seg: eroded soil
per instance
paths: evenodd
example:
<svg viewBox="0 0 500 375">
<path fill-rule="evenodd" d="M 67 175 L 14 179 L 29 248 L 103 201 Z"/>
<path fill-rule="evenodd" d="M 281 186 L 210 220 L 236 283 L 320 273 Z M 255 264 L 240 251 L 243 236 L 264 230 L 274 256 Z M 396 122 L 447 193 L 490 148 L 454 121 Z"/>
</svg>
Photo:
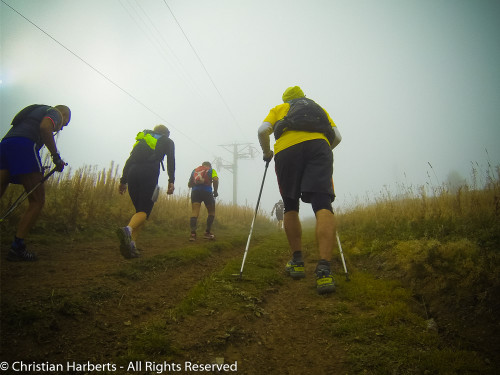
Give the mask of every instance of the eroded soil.
<svg viewBox="0 0 500 375">
<path fill-rule="evenodd" d="M 221 268 L 227 260 L 243 255 L 240 247 L 215 253 L 201 261 L 195 261 L 181 266 L 155 269 L 146 277 L 136 280 L 131 277 L 116 277 L 124 264 L 136 261 L 122 258 L 113 239 L 88 242 L 78 242 L 68 239 L 61 243 L 35 246 L 40 261 L 33 263 L 12 263 L 4 260 L 8 249 L 4 246 L 1 252 L 1 360 L 10 363 L 15 361 L 61 363 L 69 361 L 99 363 L 117 363 L 117 359 L 127 357 L 131 337 L 137 334 L 137 327 L 149 321 L 164 321 L 165 312 L 175 307 L 198 281 Z M 328 339 L 324 328 L 328 310 L 336 300 L 336 295 L 325 297 L 316 295 L 313 276 L 297 282 L 290 279 L 278 287 L 269 287 L 259 313 L 251 312 L 243 313 L 227 308 L 223 313 L 203 312 L 177 320 L 169 320 L 164 323 L 177 350 L 174 358 L 168 357 L 165 361 L 182 364 L 186 361 L 207 364 L 223 361 L 228 364 L 238 363 L 238 374 L 345 374 L 343 362 L 344 350 Z M 147 259 L 186 245 L 186 238 L 172 237 L 166 239 L 148 240 L 142 259 Z M 130 374 L 150 373 L 143 368 Z M 118 368 L 115 373 L 127 373 L 126 369 Z M 177 370 L 171 373 L 184 373 Z"/>
</svg>

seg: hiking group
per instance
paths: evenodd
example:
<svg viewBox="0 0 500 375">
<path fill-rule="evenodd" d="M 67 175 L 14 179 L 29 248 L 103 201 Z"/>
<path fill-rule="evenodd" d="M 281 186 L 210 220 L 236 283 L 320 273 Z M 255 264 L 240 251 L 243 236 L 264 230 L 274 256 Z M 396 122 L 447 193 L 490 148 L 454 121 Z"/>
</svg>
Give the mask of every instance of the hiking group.
<svg viewBox="0 0 500 375">
<path fill-rule="evenodd" d="M 285 266 L 286 271 L 294 280 L 306 277 L 302 251 L 302 233 L 299 211 L 300 200 L 311 205 L 316 218 L 316 234 L 320 257 L 315 269 L 317 291 L 321 294 L 334 292 L 335 286 L 330 266 L 336 232 L 336 227 L 332 204 L 335 198 L 333 183 L 333 149 L 342 140 L 339 131 L 328 113 L 312 100 L 306 97 L 300 87 L 294 86 L 286 89 L 282 96 L 283 103 L 272 108 L 258 130 L 258 137 L 263 153 L 263 159 L 267 164 L 274 158 L 275 168 L 281 199 L 273 208 L 279 225 L 283 227 L 291 250 L 291 259 Z M 45 144 L 52 157 L 55 171 L 62 172 L 66 164 L 59 155 L 54 136 L 70 122 L 71 112 L 67 106 L 31 105 L 20 111 L 13 119 L 12 126 L 0 143 L 0 198 L 10 183 L 23 184 L 29 203 L 27 210 L 21 218 L 7 257 L 10 261 L 36 261 L 36 255 L 27 249 L 24 240 L 35 223 L 44 205 L 45 195 L 43 184 L 44 171 L 40 156 L 40 150 Z M 167 160 L 168 183 L 167 194 L 173 194 L 175 178 L 175 146 L 168 129 L 163 125 L 157 125 L 153 129 L 139 132 L 129 157 L 124 166 L 119 186 L 119 193 L 124 194 L 127 190 L 136 211 L 130 219 L 128 225 L 118 228 L 116 232 L 120 241 L 120 252 L 126 259 L 141 256 L 136 243 L 139 234 L 150 215 L 159 193 L 158 180 L 165 156 Z M 208 212 L 203 238 L 209 240 L 216 239 L 211 230 L 215 216 L 215 199 L 218 195 L 219 177 L 208 161 L 192 170 L 188 183 L 191 192 L 190 241 L 196 241 L 197 220 L 203 202 Z M 274 152 L 270 145 L 270 136 L 273 132 L 275 137 Z"/>
</svg>

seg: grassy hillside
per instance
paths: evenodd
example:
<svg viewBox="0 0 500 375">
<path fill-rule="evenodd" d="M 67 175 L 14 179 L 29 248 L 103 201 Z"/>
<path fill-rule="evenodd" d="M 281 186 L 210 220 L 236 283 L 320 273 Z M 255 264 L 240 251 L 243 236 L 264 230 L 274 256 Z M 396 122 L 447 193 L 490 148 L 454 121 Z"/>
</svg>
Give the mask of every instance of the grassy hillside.
<svg viewBox="0 0 500 375">
<path fill-rule="evenodd" d="M 108 233 L 110 229 L 128 224 L 129 219 L 135 211 L 128 194 L 120 195 L 118 191 L 119 179 L 118 169 L 112 162 L 108 169 L 99 170 L 95 167 L 86 166 L 73 171 L 69 168 L 65 169 L 63 173 L 55 175 L 46 182 L 46 204 L 35 229 L 35 233 L 69 233 L 73 234 L 78 233 L 94 236 Z M 174 233 L 178 231 L 189 232 L 189 217 L 191 213 L 191 203 L 189 194 L 181 195 L 167 195 L 165 189 L 161 189 L 159 198 L 155 205 L 147 225 L 149 230 Z M 216 225 L 223 228 L 230 224 L 238 227 L 254 214 L 254 207 L 236 207 L 232 205 L 216 202 Z M 11 185 L 0 203 L 0 213 L 9 207 L 22 191 L 20 186 Z M 18 207 L 1 226 L 2 233 L 16 224 L 24 211 L 24 207 Z M 199 222 L 203 223 L 206 218 L 206 210 L 202 209 Z"/>
<path fill-rule="evenodd" d="M 22 207 L 1 225 L 1 359 L 61 362 L 71 360 L 111 363 L 124 366 L 134 361 L 218 363 L 238 363 L 238 374 L 286 373 L 291 374 L 494 374 L 500 363 L 500 334 L 498 320 L 500 293 L 500 189 L 499 168 L 489 173 L 483 186 L 462 186 L 454 191 L 446 187 L 405 189 L 398 195 L 382 194 L 375 201 L 338 213 L 338 228 L 351 280 L 346 281 L 338 250 L 334 250 L 333 268 L 338 289 L 333 296 L 317 296 L 312 271 L 318 256 L 313 229 L 303 229 L 307 278 L 296 283 L 281 272 L 290 255 L 286 239 L 264 216 L 257 219 L 242 281 L 234 277 L 239 271 L 254 208 L 218 204 L 215 226 L 218 241 L 190 244 L 187 239 L 190 208 L 189 197 L 161 195 L 140 241 L 145 250 L 141 259 L 123 260 L 119 254 L 113 228 L 126 224 L 133 210 L 129 197 L 118 195 L 116 170 L 113 166 L 100 172 L 90 167 L 67 172 L 47 184 L 47 206 L 30 239 L 31 248 L 41 255 L 37 264 L 15 264 L 3 261 Z M 20 192 L 11 188 L 0 204 L 3 211 Z"/>
<path fill-rule="evenodd" d="M 500 304 L 500 168 L 489 168 L 481 178 L 484 184 L 477 187 L 478 172 L 473 170 L 473 184 L 452 188 L 446 186 L 410 188 L 404 189 L 396 196 L 386 193 L 368 205 L 360 205 L 339 216 L 339 230 L 344 240 L 344 245 L 349 251 L 351 262 L 355 262 L 360 269 L 369 271 L 378 278 L 399 280 L 411 295 L 416 310 L 450 347 L 460 350 L 477 351 L 487 363 L 494 360 L 498 365 L 500 349 L 500 328 L 498 321 Z"/>
</svg>

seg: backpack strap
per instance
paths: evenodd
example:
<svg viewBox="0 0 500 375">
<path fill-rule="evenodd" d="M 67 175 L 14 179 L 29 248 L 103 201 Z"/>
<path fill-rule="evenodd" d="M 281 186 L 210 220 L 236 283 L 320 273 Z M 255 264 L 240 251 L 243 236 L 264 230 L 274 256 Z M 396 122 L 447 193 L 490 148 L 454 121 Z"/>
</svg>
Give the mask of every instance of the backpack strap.
<svg viewBox="0 0 500 375">
<path fill-rule="evenodd" d="M 274 135 L 276 140 L 280 138 L 285 131 L 290 130 L 313 132 L 318 132 L 324 134 L 331 146 L 335 138 L 335 133 L 323 108 L 312 100 L 304 97 L 300 98 L 294 99 L 289 102 L 290 106 L 288 113 L 284 118 L 276 122 L 274 129 Z"/>
</svg>

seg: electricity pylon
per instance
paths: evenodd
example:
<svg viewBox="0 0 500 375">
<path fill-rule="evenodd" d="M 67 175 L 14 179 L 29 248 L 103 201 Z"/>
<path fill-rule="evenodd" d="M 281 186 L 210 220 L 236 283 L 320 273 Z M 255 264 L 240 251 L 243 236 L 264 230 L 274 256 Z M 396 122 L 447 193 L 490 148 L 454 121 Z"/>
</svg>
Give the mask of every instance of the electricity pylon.
<svg viewBox="0 0 500 375">
<path fill-rule="evenodd" d="M 215 163 L 218 169 L 224 168 L 230 171 L 233 175 L 233 205 L 237 205 L 237 188 L 238 166 L 238 159 L 252 159 L 256 154 L 257 149 L 253 147 L 251 143 L 244 143 L 240 144 L 235 143 L 231 144 L 221 145 L 218 146 L 222 147 L 233 154 L 233 160 L 232 164 L 225 163 L 223 159 L 219 157 L 215 159 Z"/>
</svg>

